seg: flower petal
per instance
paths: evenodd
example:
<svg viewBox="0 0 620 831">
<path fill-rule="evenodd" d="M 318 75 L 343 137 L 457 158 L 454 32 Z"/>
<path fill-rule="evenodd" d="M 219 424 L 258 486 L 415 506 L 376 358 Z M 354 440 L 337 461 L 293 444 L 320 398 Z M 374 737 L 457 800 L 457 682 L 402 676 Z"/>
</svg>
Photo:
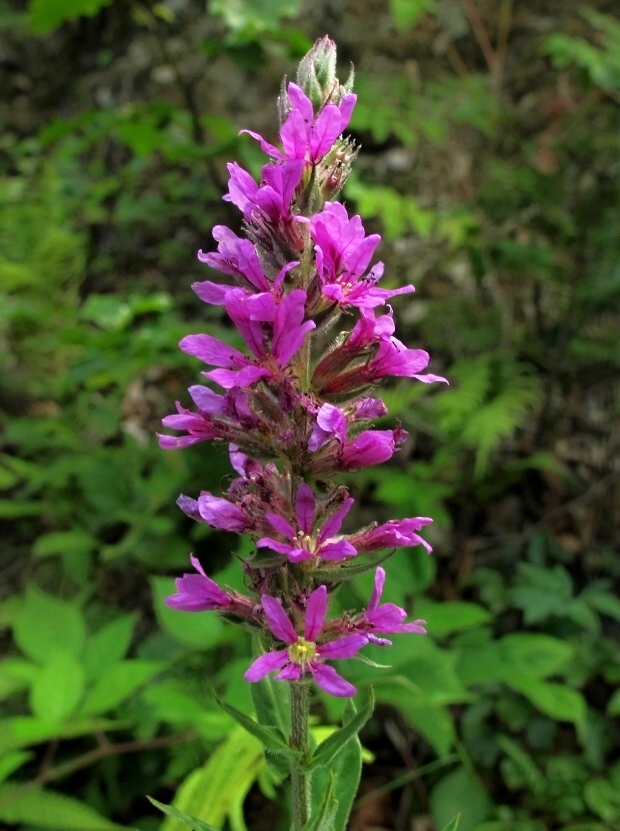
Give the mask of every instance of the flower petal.
<svg viewBox="0 0 620 831">
<path fill-rule="evenodd" d="M 357 551 L 347 540 L 335 540 L 334 541 L 325 543 L 319 547 L 316 553 L 320 557 L 325 561 L 336 562 L 352 557 L 357 556 Z"/>
<path fill-rule="evenodd" d="M 328 539 L 339 532 L 345 517 L 348 513 L 355 500 L 351 497 L 350 497 L 345 500 L 340 508 L 323 524 L 320 536 L 320 540 Z"/>
<path fill-rule="evenodd" d="M 326 692 L 332 695 L 340 697 L 351 697 L 355 695 L 357 691 L 355 687 L 339 675 L 333 667 L 323 664 L 319 664 L 313 662 L 309 664 L 309 668 L 318 686 Z"/>
<path fill-rule="evenodd" d="M 327 609 L 327 587 L 322 585 L 312 592 L 308 598 L 306 607 L 305 624 L 305 638 L 310 641 L 316 641 L 322 629 Z"/>
<path fill-rule="evenodd" d="M 267 595 L 263 595 L 261 599 L 264 611 L 267 618 L 270 630 L 277 638 L 287 643 L 292 644 L 298 640 L 298 636 L 292 624 L 278 600 Z"/>
<path fill-rule="evenodd" d="M 296 531 L 288 521 L 278 514 L 267 512 L 266 517 L 269 522 L 276 531 L 289 539 L 293 539 L 296 535 Z"/>
<path fill-rule="evenodd" d="M 288 663 L 278 675 L 274 677 L 274 680 L 281 680 L 296 681 L 300 679 L 304 673 L 302 667 L 292 662 Z"/>
<path fill-rule="evenodd" d="M 316 504 L 312 489 L 305 483 L 301 483 L 298 489 L 296 500 L 296 514 L 299 527 L 304 534 L 311 534 L 315 516 Z"/>
<path fill-rule="evenodd" d="M 244 510 L 224 497 L 216 497 L 205 491 L 199 496 L 198 503 L 201 518 L 212 527 L 217 529 L 237 533 L 247 530 L 251 525 Z"/>
<path fill-rule="evenodd" d="M 281 542 L 268 537 L 262 537 L 256 543 L 257 548 L 262 548 L 266 547 L 278 553 L 288 557 L 299 550 L 287 543 Z M 311 558 L 310 553 L 307 558 Z"/>
<path fill-rule="evenodd" d="M 359 634 L 351 634 L 317 647 L 317 651 L 323 658 L 330 659 L 344 659 L 354 657 L 367 642 L 366 636 Z"/>
<path fill-rule="evenodd" d="M 368 612 L 374 611 L 377 607 L 381 598 L 385 580 L 385 570 L 380 566 L 376 569 L 374 585 L 370 600 L 368 606 Z"/>
<path fill-rule="evenodd" d="M 262 655 L 254 661 L 244 675 L 244 679 L 251 682 L 256 682 L 260 680 L 270 672 L 281 668 L 285 666 L 289 659 L 287 650 L 280 651 L 273 651 Z"/>
</svg>

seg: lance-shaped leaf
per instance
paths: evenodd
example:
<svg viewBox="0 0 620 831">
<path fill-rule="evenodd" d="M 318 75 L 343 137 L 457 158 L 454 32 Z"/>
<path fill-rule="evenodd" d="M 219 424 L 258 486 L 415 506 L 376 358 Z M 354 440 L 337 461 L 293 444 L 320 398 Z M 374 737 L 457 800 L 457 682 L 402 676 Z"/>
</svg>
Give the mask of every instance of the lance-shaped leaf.
<svg viewBox="0 0 620 831">
<path fill-rule="evenodd" d="M 327 789 L 329 780 L 332 776 L 335 784 L 335 790 L 338 795 L 338 802 L 329 831 L 346 831 L 353 803 L 358 789 L 361 776 L 362 758 L 361 743 L 356 735 L 335 755 L 329 768 L 324 766 L 318 767 L 312 771 L 312 817 L 320 808 L 321 798 Z M 352 702 L 348 700 L 345 712 L 345 718 L 350 721 L 356 713 Z"/>
<path fill-rule="evenodd" d="M 443 831 L 457 831 L 458 826 L 461 814 L 459 814 L 441 830 Z"/>
<path fill-rule="evenodd" d="M 317 810 L 313 812 L 310 818 L 303 828 L 303 831 L 332 831 L 335 817 L 339 803 L 335 795 L 334 776 L 330 773 L 328 784 L 324 791 L 323 799 Z"/>
<path fill-rule="evenodd" d="M 244 729 L 259 740 L 267 750 L 276 753 L 281 753 L 294 757 L 298 755 L 288 745 L 281 731 L 278 727 L 267 725 L 261 725 L 255 721 L 246 714 L 216 697 L 216 700 L 220 707 L 239 723 Z"/>
<path fill-rule="evenodd" d="M 150 802 L 164 813 L 174 819 L 189 827 L 193 831 L 219 831 L 215 827 L 205 822 L 190 816 L 171 805 L 161 803 L 149 796 L 146 797 Z"/>
<path fill-rule="evenodd" d="M 309 770 L 319 766 L 330 765 L 334 758 L 351 739 L 356 736 L 372 714 L 374 707 L 374 696 L 372 688 L 368 688 L 368 698 L 359 711 L 353 715 L 350 719 L 345 721 L 344 725 L 318 746 L 308 765 Z"/>
</svg>

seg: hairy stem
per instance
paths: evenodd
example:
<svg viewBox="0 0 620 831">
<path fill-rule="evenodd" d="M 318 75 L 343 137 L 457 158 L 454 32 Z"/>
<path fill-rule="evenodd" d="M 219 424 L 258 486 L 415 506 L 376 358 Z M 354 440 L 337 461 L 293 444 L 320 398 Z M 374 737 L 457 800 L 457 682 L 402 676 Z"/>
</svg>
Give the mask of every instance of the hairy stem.
<svg viewBox="0 0 620 831">
<path fill-rule="evenodd" d="M 291 744 L 292 748 L 300 751 L 300 761 L 293 760 L 291 764 L 291 777 L 293 808 L 293 825 L 294 831 L 301 831 L 309 818 L 310 808 L 310 774 L 304 771 L 302 767 L 307 758 L 309 747 L 308 734 L 309 710 L 309 687 L 308 682 L 291 683 Z"/>
</svg>

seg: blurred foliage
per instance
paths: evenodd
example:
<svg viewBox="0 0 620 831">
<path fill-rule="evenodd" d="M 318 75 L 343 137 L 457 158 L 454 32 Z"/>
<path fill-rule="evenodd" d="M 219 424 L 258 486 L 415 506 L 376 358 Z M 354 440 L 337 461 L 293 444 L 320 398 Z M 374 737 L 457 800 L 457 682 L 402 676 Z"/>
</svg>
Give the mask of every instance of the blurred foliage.
<svg viewBox="0 0 620 831">
<path fill-rule="evenodd" d="M 391 0 L 388 22 L 400 38 L 430 30 L 445 65 L 423 77 L 412 62 L 375 72 L 361 59 L 353 133 L 365 146 L 345 198 L 384 233 L 388 280 L 418 284 L 420 300 L 398 304 L 404 341 L 426 345 L 453 385 L 440 393 L 405 382 L 385 391 L 390 413 L 411 431 L 411 443 L 393 464 L 350 479 L 359 502 L 358 521 L 417 514 L 433 516 L 434 558 L 414 548 L 391 559 L 385 597 L 428 620 L 428 638 L 396 638 L 385 669 L 358 662 L 350 675 L 362 690 L 372 680 L 380 707 L 367 732 L 369 746 L 379 743 L 385 713 L 396 713 L 406 756 L 413 753 L 427 787 L 410 792 L 414 813 L 432 815 L 435 826 L 474 831 L 612 831 L 620 825 L 620 766 L 614 755 L 620 712 L 619 575 L 612 551 L 617 493 L 620 236 L 619 155 L 620 23 L 592 7 L 572 15 L 571 28 L 530 38 L 531 59 L 548 81 L 534 104 L 513 99 L 509 36 L 487 70 L 464 18 L 429 0 Z M 268 821 L 284 829 L 288 807 L 280 804 L 282 768 L 216 704 L 211 688 L 247 715 L 264 706 L 286 721 L 285 686 L 266 681 L 260 695 L 242 680 L 251 649 L 245 633 L 209 614 L 188 616 L 162 604 L 192 549 L 224 585 L 242 588 L 242 575 L 230 551 L 236 540 L 189 522 L 174 505 L 178 494 L 221 489 L 230 469 L 222 449 L 199 446 L 180 454 L 160 452 L 152 435 L 198 370 L 175 346 L 190 331 L 226 329 L 216 309 L 198 308 L 188 285 L 202 273 L 192 258 L 216 222 L 234 222 L 222 201 L 226 161 L 236 158 L 256 172 L 257 150 L 236 136 L 239 125 L 221 103 L 240 91 L 200 87 L 206 71 L 280 75 L 308 46 L 299 0 L 252 2 L 171 3 L 32 0 L 27 8 L 0 5 L 0 19 L 10 54 L 81 55 L 74 72 L 112 73 L 131 47 L 152 54 L 136 74 L 132 93 L 86 94 L 24 126 L 16 93 L 0 149 L 0 403 L 3 409 L 0 455 L 0 518 L 3 536 L 1 620 L 6 648 L 0 667 L 0 820 L 26 831 L 41 829 L 176 831 L 185 811 L 217 828 L 245 831 L 244 802 L 278 801 Z M 367 576 L 337 595 L 344 610 L 366 599 L 371 585 Z M 341 702 L 320 698 L 317 714 L 330 726 L 345 716 Z M 179 814 L 160 821 L 143 794 L 171 801 Z M 359 771 L 360 749 L 349 742 L 334 763 Z M 20 67 L 12 76 L 18 92 L 30 89 Z M 385 653 L 375 646 L 371 658 L 383 666 Z M 326 787 L 318 768 L 315 793 Z"/>
</svg>

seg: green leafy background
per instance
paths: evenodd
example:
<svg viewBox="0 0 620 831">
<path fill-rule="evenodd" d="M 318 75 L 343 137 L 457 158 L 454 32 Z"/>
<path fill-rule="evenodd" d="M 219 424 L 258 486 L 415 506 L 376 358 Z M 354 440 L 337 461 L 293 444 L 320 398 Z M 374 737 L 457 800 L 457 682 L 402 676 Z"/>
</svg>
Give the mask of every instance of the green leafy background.
<svg viewBox="0 0 620 831">
<path fill-rule="evenodd" d="M 230 468 L 224 450 L 200 445 L 180 454 L 160 451 L 153 434 L 200 370 L 176 345 L 189 332 L 226 333 L 226 320 L 196 299 L 188 286 L 207 275 L 194 253 L 211 245 L 211 226 L 240 220 L 224 201 L 227 161 L 236 159 L 257 174 L 262 158 L 240 127 L 275 136 L 277 87 L 314 39 L 327 31 L 339 44 L 343 75 L 354 62 L 359 103 L 350 130 L 363 149 L 343 197 L 384 240 L 380 252 L 389 286 L 415 282 L 418 292 L 395 303 L 402 340 L 431 351 L 434 370 L 450 376 L 449 390 L 397 382 L 384 390 L 391 418 L 400 418 L 412 438 L 391 464 L 349 478 L 358 505 L 350 527 L 397 516 L 430 515 L 433 558 L 418 549 L 399 551 L 389 563 L 386 597 L 428 621 L 429 637 L 396 637 L 392 650 L 365 650 L 380 667 L 353 661 L 345 671 L 361 690 L 358 714 L 316 693 L 313 708 L 315 753 L 314 800 L 322 821 L 344 831 L 348 788 L 363 782 L 352 815 L 355 828 L 452 829 L 475 831 L 616 831 L 620 826 L 619 560 L 620 356 L 620 18 L 613 2 L 467 0 L 313 3 L 302 0 L 165 0 L 0 0 L 2 117 L 6 127 L 0 139 L 0 630 L 0 822 L 25 831 L 179 830 L 190 815 L 199 829 L 287 829 L 290 809 L 282 787 L 287 761 L 278 749 L 288 721 L 286 685 L 268 682 L 251 690 L 242 679 L 253 649 L 248 635 L 213 616 L 175 613 L 162 603 L 192 550 L 220 583 L 241 588 L 236 538 L 189 522 L 174 504 L 178 494 L 225 487 Z M 264 756 L 258 741 L 217 704 L 214 693 L 244 715 L 273 725 L 272 749 Z M 372 582 L 365 576 L 336 595 L 343 611 L 365 602 Z M 352 718 L 366 719 L 366 690 L 372 682 L 378 704 L 358 743 L 346 730 Z M 144 795 L 173 806 L 164 819 Z"/>
</svg>

